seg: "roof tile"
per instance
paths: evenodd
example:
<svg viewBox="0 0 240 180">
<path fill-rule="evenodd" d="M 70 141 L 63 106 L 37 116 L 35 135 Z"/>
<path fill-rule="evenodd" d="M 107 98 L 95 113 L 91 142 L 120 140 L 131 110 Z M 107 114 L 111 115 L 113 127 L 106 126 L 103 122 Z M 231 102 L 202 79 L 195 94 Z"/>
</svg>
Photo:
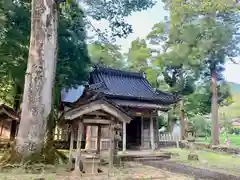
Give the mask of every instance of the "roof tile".
<svg viewBox="0 0 240 180">
<path fill-rule="evenodd" d="M 172 104 L 178 101 L 178 99 L 174 96 L 170 94 L 160 91 L 156 91 L 153 89 L 145 78 L 143 74 L 144 73 L 139 73 L 123 71 L 107 68 L 100 67 L 96 67 L 93 72 L 92 71 L 90 75 L 91 77 L 90 84 L 97 84 L 101 83 L 102 85 L 100 89 L 98 86 L 98 91 L 104 93 L 105 95 L 123 97 L 128 98 L 141 99 L 139 100 L 153 101 L 158 102 L 162 104 Z"/>
</svg>

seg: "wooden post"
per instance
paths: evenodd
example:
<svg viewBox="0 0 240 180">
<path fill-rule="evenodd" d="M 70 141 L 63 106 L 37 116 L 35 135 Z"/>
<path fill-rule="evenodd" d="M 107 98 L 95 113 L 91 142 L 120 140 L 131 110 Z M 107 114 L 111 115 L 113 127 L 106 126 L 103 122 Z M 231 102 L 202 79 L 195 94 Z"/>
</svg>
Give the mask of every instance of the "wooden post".
<svg viewBox="0 0 240 180">
<path fill-rule="evenodd" d="M 113 165 L 119 167 L 120 165 L 120 157 L 118 155 L 118 143 L 121 138 L 119 133 L 120 129 L 120 126 L 118 125 L 117 124 L 114 128 L 114 144 L 113 157 L 114 155 L 113 160 Z"/>
<path fill-rule="evenodd" d="M 91 148 L 91 144 L 92 134 L 91 135 L 92 127 L 90 126 L 85 127 L 87 128 L 86 137 L 86 141 L 85 150 L 89 150 Z"/>
<path fill-rule="evenodd" d="M 144 124 L 143 120 L 143 116 L 141 116 L 141 146 L 144 147 L 144 127 L 143 124 L 144 126 L 143 122 Z"/>
<path fill-rule="evenodd" d="M 101 140 L 101 127 L 102 126 L 98 125 L 97 136 L 97 147 L 96 154 L 100 154 Z"/>
<path fill-rule="evenodd" d="M 150 122 L 150 133 L 151 143 L 151 147 L 153 151 L 155 149 L 155 145 L 154 142 L 155 144 L 154 139 L 154 133 L 153 122 L 153 118 L 151 115 Z"/>
<path fill-rule="evenodd" d="M 75 171 L 80 171 L 80 166 L 79 168 L 81 157 L 81 145 L 83 130 L 83 123 L 80 121 L 78 125 L 78 130 L 77 145 L 76 157 L 75 162 Z"/>
<path fill-rule="evenodd" d="M 113 158 L 114 152 L 114 148 L 113 150 L 114 146 L 114 130 L 113 125 L 109 125 L 110 139 L 109 155 L 109 168 L 110 170 L 113 166 L 113 164 L 114 156 Z"/>
<path fill-rule="evenodd" d="M 126 152 L 126 123 L 124 120 L 123 125 L 123 138 L 122 143 L 123 141 L 122 150 L 124 152 Z"/>
<path fill-rule="evenodd" d="M 71 130 L 70 140 L 70 144 L 69 157 L 69 162 L 68 162 L 71 167 L 72 165 L 72 159 L 73 155 L 72 157 L 73 150 L 74 138 L 74 129 L 72 125 L 71 126 L 70 130 Z"/>
</svg>

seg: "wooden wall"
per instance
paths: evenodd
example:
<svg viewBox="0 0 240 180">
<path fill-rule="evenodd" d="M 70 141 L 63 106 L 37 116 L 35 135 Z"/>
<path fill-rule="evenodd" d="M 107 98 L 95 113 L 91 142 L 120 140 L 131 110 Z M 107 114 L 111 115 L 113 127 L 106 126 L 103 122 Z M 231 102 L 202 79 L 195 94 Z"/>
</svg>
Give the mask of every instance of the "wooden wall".
<svg viewBox="0 0 240 180">
<path fill-rule="evenodd" d="M 1 119 L 3 120 L 0 119 L 0 137 L 2 139 L 10 139 L 11 131 L 12 121 L 9 121 L 5 119 Z"/>
<path fill-rule="evenodd" d="M 85 149 L 90 150 L 96 150 L 97 146 L 97 133 L 98 127 L 96 126 L 88 126 L 87 129 L 86 145 Z M 110 138 L 109 127 L 105 126 L 107 127 L 101 127 L 101 139 L 100 148 L 101 150 L 105 150 L 109 149 L 110 143 Z"/>
<path fill-rule="evenodd" d="M 143 123 L 142 127 L 143 129 L 141 137 L 141 148 L 144 149 L 150 149 L 151 147 L 150 122 L 150 117 L 143 117 Z M 97 127 L 95 126 L 89 126 L 87 129 L 87 137 L 86 141 L 87 141 L 86 149 L 91 150 L 95 150 L 97 146 Z M 109 131 L 108 127 L 104 127 L 106 128 L 102 128 L 101 133 L 101 145 L 100 145 L 102 150 L 107 150 L 109 147 L 109 143 L 110 139 L 109 135 Z M 154 138 L 155 148 L 157 148 L 159 139 L 158 134 L 157 120 L 154 116 L 153 121 Z"/>
</svg>

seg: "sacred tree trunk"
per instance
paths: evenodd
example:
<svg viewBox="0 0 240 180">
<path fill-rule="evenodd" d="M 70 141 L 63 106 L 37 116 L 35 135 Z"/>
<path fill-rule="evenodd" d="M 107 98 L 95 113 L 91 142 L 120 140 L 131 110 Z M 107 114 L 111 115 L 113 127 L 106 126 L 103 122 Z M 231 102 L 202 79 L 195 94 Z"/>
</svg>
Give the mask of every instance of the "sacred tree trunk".
<svg viewBox="0 0 240 180">
<path fill-rule="evenodd" d="M 180 122 L 181 136 L 181 140 L 184 140 L 185 138 L 185 117 L 184 104 L 184 100 L 181 100 L 180 103 Z"/>
<path fill-rule="evenodd" d="M 54 0 L 32 0 L 31 23 L 31 33 L 29 55 L 27 69 L 25 77 L 25 81 L 22 107 L 21 120 L 16 143 L 16 152 L 24 157 L 41 151 L 45 136 L 47 123 L 52 107 L 52 87 L 54 83 L 56 65 L 57 45 L 57 8 Z"/>
<path fill-rule="evenodd" d="M 212 145 L 218 145 L 219 143 L 219 131 L 218 114 L 218 102 L 217 85 L 217 74 L 215 68 L 212 68 L 211 71 L 211 79 L 212 85 L 211 83 L 212 95 L 211 107 L 212 123 Z"/>
</svg>

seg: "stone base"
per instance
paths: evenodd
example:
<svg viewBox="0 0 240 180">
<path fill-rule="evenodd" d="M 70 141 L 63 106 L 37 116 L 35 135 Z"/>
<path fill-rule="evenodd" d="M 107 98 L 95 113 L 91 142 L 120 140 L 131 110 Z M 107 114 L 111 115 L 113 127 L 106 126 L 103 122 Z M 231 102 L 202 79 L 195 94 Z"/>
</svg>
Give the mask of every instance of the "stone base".
<svg viewBox="0 0 240 180">
<path fill-rule="evenodd" d="M 193 161 L 198 161 L 199 160 L 198 155 L 194 154 L 189 154 L 188 156 L 188 160 Z"/>
<path fill-rule="evenodd" d="M 84 157 L 83 164 L 85 173 L 90 174 L 97 174 L 98 172 L 98 170 L 100 162 L 100 158 L 96 157 Z"/>
</svg>

